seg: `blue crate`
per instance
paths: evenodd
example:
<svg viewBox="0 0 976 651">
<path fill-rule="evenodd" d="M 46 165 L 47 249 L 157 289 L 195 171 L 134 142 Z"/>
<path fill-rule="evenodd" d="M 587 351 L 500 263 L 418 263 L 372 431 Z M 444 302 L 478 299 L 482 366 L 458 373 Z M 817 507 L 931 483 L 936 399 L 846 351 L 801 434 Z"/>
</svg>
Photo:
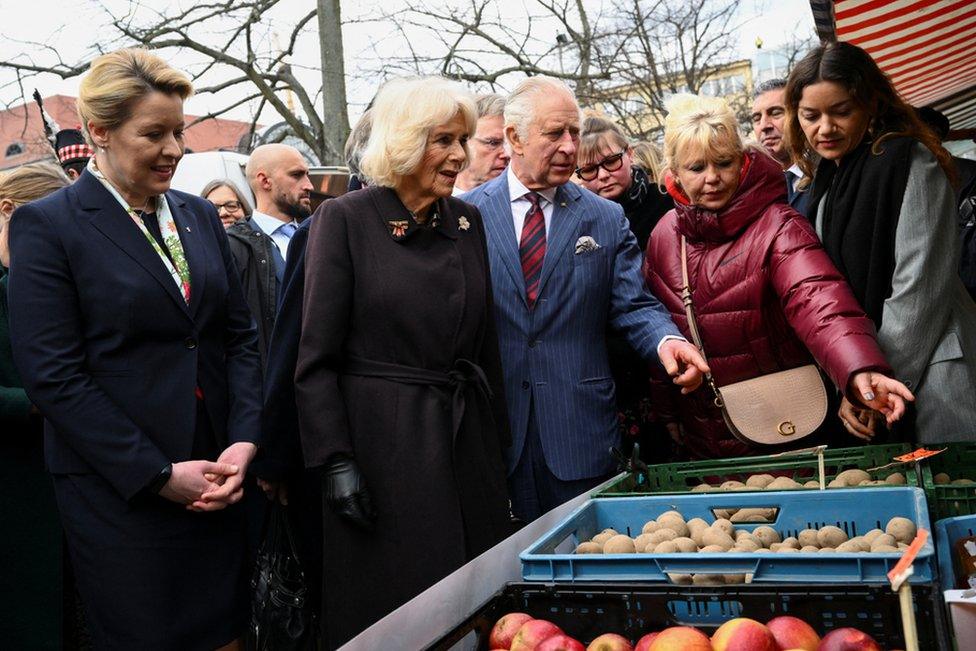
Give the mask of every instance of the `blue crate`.
<svg viewBox="0 0 976 651">
<path fill-rule="evenodd" d="M 900 516 L 913 520 L 919 527 L 930 528 L 924 493 L 919 487 L 876 488 L 867 495 L 865 491 L 838 489 L 823 491 L 672 495 L 589 500 L 521 554 L 523 580 L 529 581 L 637 581 L 666 582 L 668 573 L 751 574 L 754 583 L 887 583 L 887 574 L 901 558 L 901 553 L 713 553 L 637 554 L 572 554 L 576 546 L 608 527 L 629 535 L 639 534 L 644 523 L 669 510 L 677 510 L 687 519 L 698 517 L 710 522 L 714 520 L 713 509 L 746 508 L 776 508 L 778 513 L 771 523 L 736 523 L 736 528 L 751 531 L 766 524 L 773 527 L 784 537 L 796 536 L 802 529 L 836 525 L 852 537 L 876 528 L 883 528 L 890 518 Z M 937 576 L 936 553 L 930 539 L 918 554 L 911 579 L 913 583 L 932 582 Z"/>
<path fill-rule="evenodd" d="M 955 561 L 953 549 L 954 542 L 961 538 L 976 535 L 976 514 L 941 519 L 936 522 L 934 536 L 935 534 L 939 574 L 943 589 L 952 589 L 956 587 L 955 572 Z"/>
</svg>

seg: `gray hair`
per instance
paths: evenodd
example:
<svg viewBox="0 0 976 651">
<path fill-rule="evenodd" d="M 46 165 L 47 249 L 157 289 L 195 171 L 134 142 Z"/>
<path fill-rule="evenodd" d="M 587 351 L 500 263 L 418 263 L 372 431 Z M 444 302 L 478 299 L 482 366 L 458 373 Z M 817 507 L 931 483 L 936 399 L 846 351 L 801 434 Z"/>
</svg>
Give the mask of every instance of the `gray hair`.
<svg viewBox="0 0 976 651">
<path fill-rule="evenodd" d="M 357 177 L 362 183 L 367 181 L 360 167 L 361 158 L 369 139 L 372 127 L 372 109 L 367 109 L 362 115 L 352 130 L 345 144 L 344 151 L 344 156 L 351 175 Z"/>
<path fill-rule="evenodd" d="M 513 125 L 521 138 L 527 138 L 528 127 L 535 117 L 535 102 L 538 97 L 549 92 L 564 92 L 576 102 L 575 95 L 570 87 L 563 81 L 555 78 L 544 76 L 534 76 L 527 78 L 518 84 L 515 89 L 505 102 L 504 111 L 504 120 L 506 125 Z"/>
<path fill-rule="evenodd" d="M 754 92 L 753 97 L 756 98 L 765 93 L 771 91 L 785 89 L 788 80 L 781 78 L 774 78 L 765 81 L 756 86 Z"/>
<path fill-rule="evenodd" d="M 502 117 L 504 114 L 506 99 L 500 94 L 491 93 L 489 94 L 481 94 L 476 97 L 476 106 L 479 119 L 487 117 Z"/>
</svg>

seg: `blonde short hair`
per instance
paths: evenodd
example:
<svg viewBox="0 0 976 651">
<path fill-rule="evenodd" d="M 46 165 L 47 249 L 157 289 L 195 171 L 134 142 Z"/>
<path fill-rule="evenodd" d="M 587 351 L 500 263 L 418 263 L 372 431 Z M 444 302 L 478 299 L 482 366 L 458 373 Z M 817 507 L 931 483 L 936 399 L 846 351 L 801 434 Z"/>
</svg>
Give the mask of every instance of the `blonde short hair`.
<svg viewBox="0 0 976 651">
<path fill-rule="evenodd" d="M 439 77 L 398 78 L 385 84 L 378 93 L 371 110 L 372 126 L 368 141 L 360 161 L 360 169 L 373 184 L 386 187 L 397 187 L 403 178 L 416 171 L 426 150 L 428 136 L 433 129 L 449 122 L 458 114 L 463 118 L 469 138 L 476 132 L 477 111 L 473 95 L 455 82 Z"/>
<path fill-rule="evenodd" d="M 0 175 L 0 201 L 9 200 L 15 208 L 44 197 L 64 187 L 68 186 L 71 182 L 60 167 L 52 163 L 44 162 L 39 162 L 24 165 Z M 0 226 L 4 220 L 0 215 Z"/>
<path fill-rule="evenodd" d="M 193 88 L 189 79 L 182 73 L 171 67 L 162 59 L 144 49 L 130 48 L 104 54 L 93 61 L 87 74 L 80 84 L 77 102 L 77 109 L 84 134 L 89 143 L 93 145 L 88 128 L 88 122 L 110 130 L 118 127 L 130 117 L 132 106 L 141 98 L 155 91 L 170 95 L 175 94 L 184 100 L 192 94 Z"/>
<path fill-rule="evenodd" d="M 662 161 L 661 150 L 659 146 L 653 142 L 647 141 L 640 141 L 632 144 L 633 156 L 633 164 L 644 170 L 652 179 L 656 179 L 661 175 L 662 167 Z"/>
<path fill-rule="evenodd" d="M 690 154 L 704 153 L 708 154 L 721 152 L 740 156 L 744 150 L 735 115 L 724 99 L 712 97 L 680 94 L 670 98 L 665 104 L 668 114 L 665 120 L 664 141 L 664 160 L 663 171 L 676 171 L 680 161 Z"/>
</svg>

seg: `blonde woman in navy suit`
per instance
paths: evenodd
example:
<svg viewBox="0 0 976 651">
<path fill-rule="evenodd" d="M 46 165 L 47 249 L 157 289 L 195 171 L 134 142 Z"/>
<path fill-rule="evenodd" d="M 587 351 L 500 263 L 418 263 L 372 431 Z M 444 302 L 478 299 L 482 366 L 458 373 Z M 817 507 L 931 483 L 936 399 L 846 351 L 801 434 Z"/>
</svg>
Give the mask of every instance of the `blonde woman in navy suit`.
<svg viewBox="0 0 976 651">
<path fill-rule="evenodd" d="M 45 454 L 89 626 L 98 649 L 235 649 L 245 626 L 246 602 L 242 517 L 235 505 L 241 497 L 243 477 L 256 450 L 260 412 L 260 376 L 256 334 L 236 276 L 223 229 L 214 209 L 206 200 L 170 189 L 170 181 L 183 152 L 183 101 L 193 90 L 187 78 L 144 50 L 122 50 L 96 58 L 80 87 L 78 107 L 87 137 L 97 150 L 93 161 L 74 185 L 18 209 L 11 220 L 10 327 L 15 359 L 29 397 L 45 416 Z"/>
</svg>

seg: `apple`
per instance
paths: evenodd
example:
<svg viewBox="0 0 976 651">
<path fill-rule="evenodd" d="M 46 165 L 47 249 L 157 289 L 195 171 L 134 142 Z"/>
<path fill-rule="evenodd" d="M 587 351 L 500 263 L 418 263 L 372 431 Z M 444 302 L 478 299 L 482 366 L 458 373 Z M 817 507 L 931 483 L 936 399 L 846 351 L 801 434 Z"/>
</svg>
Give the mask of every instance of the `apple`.
<svg viewBox="0 0 976 651">
<path fill-rule="evenodd" d="M 510 649 L 513 639 L 521 626 L 528 621 L 533 619 L 529 614 L 518 612 L 512 612 L 501 617 L 495 624 L 491 631 L 489 638 L 489 645 L 491 649 Z"/>
<path fill-rule="evenodd" d="M 766 626 L 772 634 L 777 645 L 782 649 L 798 649 L 802 651 L 816 651 L 821 639 L 812 627 L 804 621 L 798 618 L 790 616 L 780 616 L 768 621 Z"/>
<path fill-rule="evenodd" d="M 633 651 L 633 647 L 627 639 L 617 634 L 611 633 L 607 633 L 597 637 L 586 647 L 586 651 Z"/>
<path fill-rule="evenodd" d="M 660 633 L 658 632 L 653 632 L 643 635 L 638 641 L 634 648 L 634 651 L 649 651 L 651 645 L 654 640 Z"/>
<path fill-rule="evenodd" d="M 869 635 L 855 628 L 846 627 L 831 631 L 823 637 L 816 651 L 882 651 L 881 646 Z"/>
<path fill-rule="evenodd" d="M 711 641 L 714 651 L 778 651 L 779 648 L 773 635 L 768 628 L 756 620 L 745 618 L 736 618 L 726 622 L 719 627 L 712 636 Z"/>
<path fill-rule="evenodd" d="M 514 637 L 510 649 L 512 651 L 534 651 L 537 646 L 546 639 L 555 635 L 561 634 L 562 630 L 555 624 L 546 620 L 538 619 L 532 619 L 523 623 Z"/>
<path fill-rule="evenodd" d="M 647 651 L 712 651 L 712 646 L 709 637 L 694 627 L 680 626 L 666 629 L 657 634 Z"/>
<path fill-rule="evenodd" d="M 585 648 L 581 642 L 565 634 L 561 633 L 550 637 L 544 640 L 535 647 L 535 651 L 585 651 Z"/>
</svg>

